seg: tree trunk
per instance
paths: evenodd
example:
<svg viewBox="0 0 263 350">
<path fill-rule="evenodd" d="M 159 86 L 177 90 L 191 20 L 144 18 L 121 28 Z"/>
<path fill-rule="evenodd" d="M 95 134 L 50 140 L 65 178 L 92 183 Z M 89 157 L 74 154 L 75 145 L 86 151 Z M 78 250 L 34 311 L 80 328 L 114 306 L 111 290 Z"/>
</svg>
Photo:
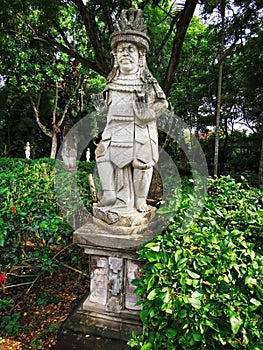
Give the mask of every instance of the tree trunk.
<svg viewBox="0 0 263 350">
<path fill-rule="evenodd" d="M 58 146 L 57 138 L 57 134 L 55 130 L 53 130 L 52 135 L 51 153 L 50 156 L 51 159 L 55 159 L 56 158 L 57 150 L 57 144 Z"/>
<path fill-rule="evenodd" d="M 259 188 L 262 189 L 263 189 L 263 125 L 261 129 L 262 141 L 260 157 L 259 170 L 258 174 L 259 184 Z"/>
<path fill-rule="evenodd" d="M 219 68 L 218 71 L 217 97 L 216 112 L 216 116 L 215 137 L 214 160 L 214 175 L 218 175 L 219 161 L 219 148 L 220 126 L 220 121 L 221 99 L 222 84 L 223 66 L 223 60 L 220 59 L 223 57 L 224 51 L 224 40 L 225 18 L 225 0 L 222 0 L 220 5 L 221 19 L 221 42 L 220 53 L 218 63 Z"/>
<path fill-rule="evenodd" d="M 173 47 L 168 67 L 165 78 L 163 84 L 163 89 L 166 95 L 169 96 L 171 87 L 175 76 L 176 70 L 177 70 L 181 53 L 185 36 L 189 25 L 194 13 L 198 0 L 186 0 L 185 5 L 177 25 L 177 29 L 176 34 L 173 41 Z"/>
<path fill-rule="evenodd" d="M 220 116 L 221 100 L 222 80 L 222 62 L 219 67 L 218 77 L 217 96 L 216 115 L 215 137 L 214 159 L 214 175 L 218 175 L 219 161 L 219 147 L 220 127 Z"/>
</svg>

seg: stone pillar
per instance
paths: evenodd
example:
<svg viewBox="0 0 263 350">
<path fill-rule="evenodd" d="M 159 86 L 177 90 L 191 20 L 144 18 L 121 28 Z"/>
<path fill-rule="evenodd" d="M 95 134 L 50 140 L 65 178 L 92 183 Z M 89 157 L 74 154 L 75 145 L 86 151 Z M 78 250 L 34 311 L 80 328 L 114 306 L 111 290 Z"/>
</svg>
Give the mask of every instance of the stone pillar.
<svg viewBox="0 0 263 350">
<path fill-rule="evenodd" d="M 142 266 L 143 262 L 138 260 L 136 251 L 140 248 L 141 242 L 150 240 L 152 236 L 146 233 L 141 234 L 137 233 L 133 235 L 115 235 L 98 225 L 93 223 L 88 223 L 74 232 L 73 241 L 83 248 L 90 262 L 90 289 L 88 294 L 77 311 L 74 321 L 71 326 L 80 331 L 103 337 L 115 338 L 127 341 L 131 338 L 132 331 L 140 335 L 141 330 L 141 323 L 139 315 L 141 306 L 136 304 L 140 298 L 134 292 L 136 286 L 131 282 L 140 276 Z"/>
</svg>

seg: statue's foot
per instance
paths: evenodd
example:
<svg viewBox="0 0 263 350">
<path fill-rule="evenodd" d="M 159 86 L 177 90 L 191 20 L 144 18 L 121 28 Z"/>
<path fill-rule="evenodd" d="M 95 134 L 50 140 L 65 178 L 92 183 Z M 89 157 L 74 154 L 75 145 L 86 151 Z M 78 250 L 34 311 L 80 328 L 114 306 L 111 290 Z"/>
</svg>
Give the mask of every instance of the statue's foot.
<svg viewBox="0 0 263 350">
<path fill-rule="evenodd" d="M 145 198 L 138 198 L 137 196 L 136 201 L 136 209 L 140 212 L 146 212 L 150 211 L 150 209 L 146 202 Z"/>
<path fill-rule="evenodd" d="M 103 195 L 99 203 L 99 205 L 104 206 L 110 206 L 114 204 L 116 200 L 116 196 L 115 191 L 105 191 L 104 190 Z"/>
</svg>

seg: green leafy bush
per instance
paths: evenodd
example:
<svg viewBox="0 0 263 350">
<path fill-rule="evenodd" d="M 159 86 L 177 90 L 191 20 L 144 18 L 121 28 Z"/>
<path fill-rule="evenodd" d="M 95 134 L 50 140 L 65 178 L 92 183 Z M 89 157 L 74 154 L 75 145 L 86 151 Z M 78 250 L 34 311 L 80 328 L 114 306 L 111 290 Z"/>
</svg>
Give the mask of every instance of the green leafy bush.
<svg viewBox="0 0 263 350">
<path fill-rule="evenodd" d="M 35 265 L 36 273 L 43 269 L 43 272 L 52 272 L 54 267 L 52 264 L 52 255 L 49 248 L 51 244 L 68 244 L 71 240 L 73 230 L 62 215 L 58 205 L 54 185 L 54 169 L 55 161 L 51 159 L 44 159 L 34 160 L 2 158 L 0 161 L 0 195 L 1 199 L 0 216 L 0 270 L 13 265 L 28 257 L 36 261 Z M 78 180 L 78 185 L 82 195 L 88 204 L 88 186 L 86 178 L 86 171 L 91 170 L 95 165 L 86 163 L 79 165 Z M 67 188 L 64 189 L 64 178 L 61 178 L 61 191 L 67 193 Z M 34 251 L 27 252 L 27 248 L 28 242 L 34 246 Z"/>
<path fill-rule="evenodd" d="M 242 183 L 237 183 L 229 176 L 209 180 L 209 194 L 205 203 L 203 212 L 189 225 L 184 227 L 185 215 L 191 194 L 190 187 L 183 191 L 180 204 L 174 220 L 162 235 L 157 236 L 152 242 L 146 243 L 139 253 L 140 257 L 146 261 L 141 279 L 137 281 L 137 294 L 142 297 L 141 303 L 143 307 L 140 316 L 143 323 L 143 332 L 141 336 L 133 336 L 129 344 L 141 350 L 158 349 L 183 349 L 188 350 L 211 349 L 242 349 L 259 350 L 263 348 L 263 256 L 262 252 L 263 242 L 263 213 L 262 192 L 250 187 L 244 179 Z"/>
<path fill-rule="evenodd" d="M 19 313 L 14 313 L 11 315 L 7 315 L 2 317 L 2 320 L 1 325 L 5 331 L 7 335 L 14 335 L 18 334 L 19 330 L 21 329 L 21 325 L 19 321 L 19 320 L 21 316 Z"/>
</svg>

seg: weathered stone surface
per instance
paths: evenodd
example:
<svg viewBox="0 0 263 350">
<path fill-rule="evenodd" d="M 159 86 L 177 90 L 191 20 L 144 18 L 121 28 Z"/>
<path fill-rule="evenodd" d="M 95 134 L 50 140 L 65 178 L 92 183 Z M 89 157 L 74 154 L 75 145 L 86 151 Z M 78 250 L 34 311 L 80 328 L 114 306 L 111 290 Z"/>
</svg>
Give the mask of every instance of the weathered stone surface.
<svg viewBox="0 0 263 350">
<path fill-rule="evenodd" d="M 139 305 L 135 305 L 139 300 L 138 296 L 135 293 L 136 286 L 132 283 L 134 280 L 139 278 L 141 273 L 142 262 L 137 261 L 127 260 L 126 263 L 126 268 L 125 295 L 125 308 L 133 310 L 141 310 L 143 306 Z"/>
<path fill-rule="evenodd" d="M 149 211 L 140 213 L 134 209 L 129 211 L 125 210 L 115 210 L 114 208 L 106 207 L 101 207 L 97 205 L 94 205 L 93 210 L 93 222 L 100 226 L 104 228 L 109 232 L 115 235 L 134 235 L 142 232 L 146 230 L 153 219 L 155 215 L 156 208 L 149 206 Z"/>
<path fill-rule="evenodd" d="M 118 256 L 123 250 L 123 254 L 129 255 L 129 257 L 131 253 L 134 257 L 136 250 L 140 249 L 142 243 L 152 240 L 155 236 L 155 231 L 146 230 L 139 233 L 128 235 L 126 234 L 122 235 L 118 234 L 117 236 L 114 232 L 109 232 L 107 229 L 109 225 L 105 225 L 105 227 L 100 226 L 93 223 L 89 223 L 84 225 L 75 231 L 73 237 L 73 242 L 82 246 L 86 249 L 89 249 L 89 253 L 95 254 L 98 248 L 104 247 L 104 255 L 108 250 L 112 256 Z"/>
<path fill-rule="evenodd" d="M 83 300 L 73 311 L 64 323 L 59 332 L 59 338 L 63 340 L 63 338 L 68 340 L 74 338 L 78 340 L 80 345 L 83 343 L 88 345 L 87 350 L 92 350 L 97 349 L 92 347 L 93 342 L 86 342 L 83 338 L 88 339 L 94 337 L 108 340 L 103 343 L 103 340 L 100 344 L 105 346 L 100 349 L 107 350 L 115 350 L 114 341 L 110 342 L 109 339 L 121 341 L 125 343 L 116 343 L 118 346 L 123 345 L 123 347 L 116 347 L 116 349 L 129 349 L 124 345 L 131 337 L 132 330 L 137 334 L 141 334 L 141 324 L 137 312 L 131 310 L 117 314 L 106 312 L 98 307 L 94 307 L 94 303 L 90 303 L 89 311 L 84 305 Z M 72 350 L 70 348 L 65 348 L 61 347 L 63 343 L 54 349 Z M 86 348 L 79 347 L 78 350 L 86 350 Z"/>
<path fill-rule="evenodd" d="M 139 297 L 134 293 L 135 287 L 132 283 L 134 279 L 139 277 L 142 265 L 142 263 L 124 256 L 120 257 L 104 256 L 104 250 L 100 249 L 100 255 L 91 255 L 90 259 L 91 263 L 90 268 L 90 274 L 91 278 L 90 283 L 90 293 L 83 305 L 83 309 L 86 310 L 109 312 L 117 315 L 123 311 L 134 310 L 140 310 L 141 306 L 134 306 L 139 301 Z"/>
<path fill-rule="evenodd" d="M 92 255 L 90 259 L 90 271 L 91 275 L 90 284 L 90 291 L 89 300 L 92 302 L 96 302 L 101 304 L 104 305 L 106 304 L 107 296 L 107 283 L 108 263 L 108 259 L 104 257 Z"/>
<path fill-rule="evenodd" d="M 109 257 L 108 260 L 109 264 L 108 273 L 108 298 L 106 308 L 107 311 L 118 313 L 122 310 L 122 296 L 123 296 L 122 292 L 123 286 L 123 267 L 124 259 L 112 257 Z"/>
<path fill-rule="evenodd" d="M 80 313 L 82 318 L 86 323 L 85 314 L 90 327 L 91 324 L 97 327 L 110 330 L 116 332 L 124 332 L 125 336 L 133 331 L 140 332 L 141 326 L 139 315 L 141 307 L 134 305 L 141 299 L 134 293 L 135 287 L 131 282 L 140 276 L 143 261 L 138 261 L 136 251 L 140 245 L 141 240 L 132 246 L 130 243 L 138 238 L 138 235 L 124 236 L 110 234 L 94 224 L 88 224 L 75 231 L 73 237 L 74 241 L 83 247 L 85 252 L 90 258 L 90 274 L 91 278 L 90 283 L 90 293 L 83 302 Z"/>
</svg>

